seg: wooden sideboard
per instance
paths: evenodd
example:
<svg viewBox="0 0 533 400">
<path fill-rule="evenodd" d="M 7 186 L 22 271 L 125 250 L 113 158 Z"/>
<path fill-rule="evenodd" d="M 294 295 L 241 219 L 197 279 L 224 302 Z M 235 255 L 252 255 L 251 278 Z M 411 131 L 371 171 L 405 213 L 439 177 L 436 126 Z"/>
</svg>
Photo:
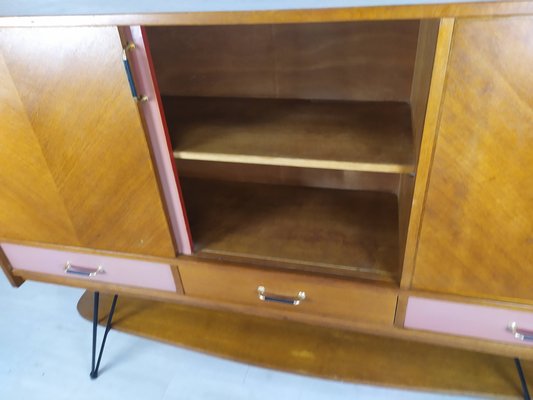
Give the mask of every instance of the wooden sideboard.
<svg viewBox="0 0 533 400">
<path fill-rule="evenodd" d="M 533 359 L 533 155 L 533 2 L 506 2 L 333 9 L 75 16 L 0 17 L 0 260 L 4 273 L 14 286 L 35 280 L 299 321 Z"/>
</svg>

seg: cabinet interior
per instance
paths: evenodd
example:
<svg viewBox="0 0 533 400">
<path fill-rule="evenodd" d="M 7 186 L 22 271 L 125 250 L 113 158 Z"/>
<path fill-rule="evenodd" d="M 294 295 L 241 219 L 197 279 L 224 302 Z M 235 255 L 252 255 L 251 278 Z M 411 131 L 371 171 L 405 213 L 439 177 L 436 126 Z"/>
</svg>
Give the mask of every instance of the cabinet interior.
<svg viewBox="0 0 533 400">
<path fill-rule="evenodd" d="M 437 21 L 396 21 L 216 26 L 149 27 L 146 31 L 176 162 L 196 256 L 251 263 L 259 265 L 394 282 L 399 282 L 419 146 L 438 27 Z"/>
</svg>

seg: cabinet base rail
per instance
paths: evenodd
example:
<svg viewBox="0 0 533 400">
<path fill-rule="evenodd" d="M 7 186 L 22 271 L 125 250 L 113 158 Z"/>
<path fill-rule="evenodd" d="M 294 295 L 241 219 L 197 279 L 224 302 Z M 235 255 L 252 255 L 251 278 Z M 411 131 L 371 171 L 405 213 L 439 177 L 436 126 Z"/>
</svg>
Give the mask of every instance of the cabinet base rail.
<svg viewBox="0 0 533 400">
<path fill-rule="evenodd" d="M 106 341 L 108 334 L 111 329 L 112 321 L 118 298 L 117 294 L 114 295 L 112 303 L 108 317 L 104 334 L 99 353 L 97 361 L 96 358 L 96 353 L 97 331 L 98 321 L 99 301 L 100 293 L 95 291 L 93 299 L 93 326 L 92 349 L 92 366 L 90 374 L 91 379 L 96 379 L 98 376 L 98 372 L 102 357 Z"/>
</svg>

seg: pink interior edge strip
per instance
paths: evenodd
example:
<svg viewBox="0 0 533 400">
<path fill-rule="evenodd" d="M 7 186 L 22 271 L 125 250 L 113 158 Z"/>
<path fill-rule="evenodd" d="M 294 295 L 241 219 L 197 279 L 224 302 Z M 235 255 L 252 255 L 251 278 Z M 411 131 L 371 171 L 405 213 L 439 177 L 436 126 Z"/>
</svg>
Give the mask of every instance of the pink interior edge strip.
<svg viewBox="0 0 533 400">
<path fill-rule="evenodd" d="M 165 197 L 173 233 L 180 253 L 188 255 L 192 254 L 192 243 L 177 179 L 173 162 L 170 156 L 171 152 L 167 139 L 168 133 L 165 128 L 162 106 L 159 101 L 159 97 L 153 81 L 150 65 L 141 26 L 132 26 L 124 29 L 129 41 L 134 42 L 136 49 L 130 53 L 131 65 L 139 93 L 147 96 L 149 100 L 141 104 L 144 115 L 157 169 L 160 176 L 163 193 Z"/>
</svg>

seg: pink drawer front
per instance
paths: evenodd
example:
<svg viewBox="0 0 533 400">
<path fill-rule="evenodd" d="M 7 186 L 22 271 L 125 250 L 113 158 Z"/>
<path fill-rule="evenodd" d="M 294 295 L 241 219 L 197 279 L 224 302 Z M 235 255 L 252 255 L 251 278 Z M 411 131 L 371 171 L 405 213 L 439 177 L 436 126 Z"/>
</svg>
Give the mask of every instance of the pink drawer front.
<svg viewBox="0 0 533 400">
<path fill-rule="evenodd" d="M 108 283 L 169 291 L 176 291 L 175 285 L 170 266 L 158 263 L 72 252 L 68 252 L 6 243 L 0 244 L 13 268 L 23 270 L 55 275 Z M 68 271 L 65 270 L 68 262 L 71 266 Z M 88 276 L 91 272 L 93 276 Z"/>
<path fill-rule="evenodd" d="M 517 344 L 533 345 L 533 312 L 519 311 L 493 307 L 414 297 L 409 297 L 408 302 L 404 327 L 449 334 L 472 337 Z M 517 338 L 507 327 L 514 322 L 518 331 L 525 334 L 526 338 Z"/>
</svg>

